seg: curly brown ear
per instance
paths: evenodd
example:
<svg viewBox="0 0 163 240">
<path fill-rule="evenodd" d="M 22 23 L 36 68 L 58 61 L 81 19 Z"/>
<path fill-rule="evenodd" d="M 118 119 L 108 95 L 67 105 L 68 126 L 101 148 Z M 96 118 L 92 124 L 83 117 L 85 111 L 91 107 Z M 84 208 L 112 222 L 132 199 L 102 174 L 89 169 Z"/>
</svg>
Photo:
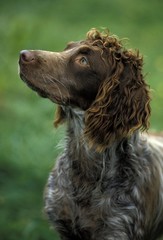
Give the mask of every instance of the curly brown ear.
<svg viewBox="0 0 163 240">
<path fill-rule="evenodd" d="M 58 125 L 62 124 L 65 120 L 66 116 L 64 111 L 63 110 L 61 106 L 57 106 L 55 114 L 55 118 L 54 125 L 57 129 Z"/>
<path fill-rule="evenodd" d="M 140 58 L 138 53 L 134 55 L 132 52 L 127 52 L 123 52 L 123 58 L 117 60 L 116 66 L 110 75 L 103 83 L 99 91 L 95 100 L 90 107 L 86 112 L 85 117 L 85 136 L 91 148 L 93 146 L 99 151 L 103 151 L 111 144 L 116 140 L 120 140 L 125 137 L 129 137 L 132 133 L 138 129 L 144 130 L 148 128 L 149 124 L 148 120 L 150 113 L 150 102 L 149 89 L 143 78 L 141 71 L 142 69 L 142 58 Z"/>
</svg>

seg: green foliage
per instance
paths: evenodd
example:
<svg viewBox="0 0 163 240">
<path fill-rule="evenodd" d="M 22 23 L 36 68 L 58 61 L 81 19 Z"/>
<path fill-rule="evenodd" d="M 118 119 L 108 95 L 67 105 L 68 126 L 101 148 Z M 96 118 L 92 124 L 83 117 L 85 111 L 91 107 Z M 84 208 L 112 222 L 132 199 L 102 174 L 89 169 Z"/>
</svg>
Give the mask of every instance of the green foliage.
<svg viewBox="0 0 163 240">
<path fill-rule="evenodd" d="M 0 185 L 1 189 L 0 194 L 0 206 L 1 210 L 0 227 L 0 235 L 2 240 L 32 239 L 30 240 L 58 239 L 56 235 L 51 231 L 42 211 L 43 207 L 43 191 L 49 172 L 53 166 L 56 157 L 59 151 L 55 147 L 63 136 L 64 129 L 53 130 L 52 121 L 53 123 L 54 105 L 49 101 L 39 97 L 22 83 L 17 72 L 17 64 L 20 50 L 25 49 L 42 49 L 55 51 L 59 51 L 63 49 L 68 41 L 82 39 L 87 31 L 92 27 L 105 27 L 109 28 L 111 32 L 116 34 L 121 38 L 126 37 L 130 39 L 127 44 L 127 48 L 129 47 L 138 48 L 144 56 L 145 65 L 144 67 L 147 80 L 153 89 L 152 94 L 153 95 L 151 125 L 153 129 L 162 130 L 163 112 L 162 105 L 163 99 L 163 53 L 162 42 L 163 36 L 162 27 L 163 17 L 162 12 L 163 2 L 158 0 L 154 1 L 110 0 L 85 0 L 81 1 L 71 0 L 49 0 L 45 1 L 41 0 L 7 0 L 1 2 L 0 13 L 0 37 L 1 41 L 0 48 Z"/>
</svg>

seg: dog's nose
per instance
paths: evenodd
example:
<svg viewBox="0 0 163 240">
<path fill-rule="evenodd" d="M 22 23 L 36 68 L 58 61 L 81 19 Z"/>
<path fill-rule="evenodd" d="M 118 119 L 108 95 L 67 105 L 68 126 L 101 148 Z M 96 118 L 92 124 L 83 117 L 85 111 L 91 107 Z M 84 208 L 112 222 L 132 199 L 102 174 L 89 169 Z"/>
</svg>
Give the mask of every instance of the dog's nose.
<svg viewBox="0 0 163 240">
<path fill-rule="evenodd" d="M 34 54 L 32 51 L 26 50 L 22 50 L 20 53 L 20 60 L 25 63 L 29 63 L 35 59 Z"/>
</svg>

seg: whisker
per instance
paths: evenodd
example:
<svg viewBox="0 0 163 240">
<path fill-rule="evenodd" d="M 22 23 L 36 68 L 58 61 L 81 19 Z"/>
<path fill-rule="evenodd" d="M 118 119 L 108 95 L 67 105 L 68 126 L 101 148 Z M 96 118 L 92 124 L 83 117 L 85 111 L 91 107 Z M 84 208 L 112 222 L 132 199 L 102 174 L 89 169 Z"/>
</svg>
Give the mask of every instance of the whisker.
<svg viewBox="0 0 163 240">
<path fill-rule="evenodd" d="M 68 93 L 68 89 L 65 85 L 65 84 L 60 81 L 52 76 L 53 75 L 47 74 L 43 74 L 43 79 L 45 77 L 47 80 L 53 84 L 56 83 L 60 84 L 58 85 L 54 85 L 56 86 L 61 97 L 61 99 L 63 102 L 64 103 L 65 103 L 64 98 L 61 92 L 59 85 L 60 85 L 65 88 Z M 48 82 L 44 80 L 44 81 L 47 85 Z M 68 99 L 69 104 L 70 103 L 70 99 Z"/>
<path fill-rule="evenodd" d="M 53 84 L 56 82 L 60 84 L 62 86 L 67 90 L 66 86 L 58 80 L 54 78 L 54 77 L 49 74 L 42 74 L 42 78 L 43 77 L 45 83 L 48 84 L 48 82 L 51 82 Z M 58 90 L 58 92 L 60 96 L 61 100 L 63 103 L 64 105 L 65 102 L 64 97 L 62 93 L 58 84 L 55 84 L 55 86 Z"/>
</svg>

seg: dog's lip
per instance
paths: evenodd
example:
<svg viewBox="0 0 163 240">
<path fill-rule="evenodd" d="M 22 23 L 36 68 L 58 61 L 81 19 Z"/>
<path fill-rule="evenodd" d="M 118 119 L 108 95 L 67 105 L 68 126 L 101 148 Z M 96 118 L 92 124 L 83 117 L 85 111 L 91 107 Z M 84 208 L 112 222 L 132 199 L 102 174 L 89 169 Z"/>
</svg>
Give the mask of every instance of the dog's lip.
<svg viewBox="0 0 163 240">
<path fill-rule="evenodd" d="M 31 83 L 27 78 L 24 73 L 20 70 L 20 74 L 19 72 L 20 77 L 31 89 L 35 91 L 42 97 L 47 98 L 48 96 L 48 94 L 43 90 Z"/>
<path fill-rule="evenodd" d="M 19 72 L 20 77 L 27 85 L 29 87 L 33 90 L 38 93 L 38 95 L 44 98 L 48 98 L 53 102 L 59 104 L 61 103 L 62 104 L 61 98 L 51 94 L 49 94 L 43 90 L 31 83 L 27 78 L 23 72 L 23 70 L 22 72 L 20 67 L 20 74 Z"/>
</svg>

